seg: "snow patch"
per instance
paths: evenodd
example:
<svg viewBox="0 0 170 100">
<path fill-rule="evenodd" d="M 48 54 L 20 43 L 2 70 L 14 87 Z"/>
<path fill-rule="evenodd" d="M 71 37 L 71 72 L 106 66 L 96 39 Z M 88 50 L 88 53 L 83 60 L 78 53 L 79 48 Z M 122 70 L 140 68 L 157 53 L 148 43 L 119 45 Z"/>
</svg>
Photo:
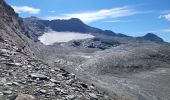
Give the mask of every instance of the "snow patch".
<svg viewBox="0 0 170 100">
<path fill-rule="evenodd" d="M 62 32 L 50 31 L 48 32 L 47 32 L 38 38 L 44 45 L 51 45 L 57 42 L 67 42 L 73 40 L 82 39 L 93 38 L 94 36 L 90 34 L 79 33 L 71 32 Z"/>
</svg>

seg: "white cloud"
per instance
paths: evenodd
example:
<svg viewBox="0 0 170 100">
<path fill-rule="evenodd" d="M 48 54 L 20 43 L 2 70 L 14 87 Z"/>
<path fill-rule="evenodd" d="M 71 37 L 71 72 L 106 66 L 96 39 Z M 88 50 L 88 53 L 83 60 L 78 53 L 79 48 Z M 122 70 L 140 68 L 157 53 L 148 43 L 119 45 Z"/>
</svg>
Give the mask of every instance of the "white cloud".
<svg viewBox="0 0 170 100">
<path fill-rule="evenodd" d="M 34 14 L 38 14 L 40 11 L 40 9 L 34 8 L 27 6 L 12 6 L 13 9 L 18 13 L 25 13 Z"/>
<path fill-rule="evenodd" d="M 170 12 L 169 14 L 161 15 L 160 14 L 159 18 L 164 18 L 169 21 L 170 21 Z"/>
<path fill-rule="evenodd" d="M 122 22 L 123 23 L 132 22 L 132 20 L 107 20 L 103 22 L 111 23 Z"/>
<path fill-rule="evenodd" d="M 121 22 L 121 20 L 108 20 L 106 21 L 103 22 L 112 23 Z"/>
<path fill-rule="evenodd" d="M 169 21 L 170 21 L 170 10 L 167 10 L 160 13 L 163 14 L 159 16 L 159 18 L 163 18 Z"/>
<path fill-rule="evenodd" d="M 64 19 L 77 18 L 81 19 L 83 22 L 88 23 L 100 20 L 111 18 L 117 18 L 121 17 L 128 16 L 132 15 L 136 13 L 136 11 L 135 11 L 130 7 L 121 7 L 117 8 L 107 9 L 97 10 L 99 11 L 86 12 L 76 13 L 64 14 L 60 16 L 50 16 L 45 19 L 51 20 L 56 19 Z"/>
</svg>

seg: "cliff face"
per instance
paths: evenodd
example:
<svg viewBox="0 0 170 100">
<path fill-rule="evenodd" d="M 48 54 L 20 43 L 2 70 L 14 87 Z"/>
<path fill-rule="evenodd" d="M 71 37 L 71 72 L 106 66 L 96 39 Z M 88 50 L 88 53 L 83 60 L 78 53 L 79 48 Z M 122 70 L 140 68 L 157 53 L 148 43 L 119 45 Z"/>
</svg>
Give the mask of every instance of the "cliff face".
<svg viewBox="0 0 170 100">
<path fill-rule="evenodd" d="M 30 45 L 34 43 L 28 38 L 23 34 L 25 34 L 24 30 L 23 23 L 22 19 L 18 16 L 19 15 L 15 13 L 13 9 L 2 0 L 0 0 L 0 13 L 1 11 L 0 16 L 0 36 L 1 42 L 5 42 L 11 45 L 14 45 L 21 49 L 23 49 L 23 51 L 29 54 L 33 54 L 32 50 L 31 49 L 30 51 L 31 47 Z"/>
</svg>

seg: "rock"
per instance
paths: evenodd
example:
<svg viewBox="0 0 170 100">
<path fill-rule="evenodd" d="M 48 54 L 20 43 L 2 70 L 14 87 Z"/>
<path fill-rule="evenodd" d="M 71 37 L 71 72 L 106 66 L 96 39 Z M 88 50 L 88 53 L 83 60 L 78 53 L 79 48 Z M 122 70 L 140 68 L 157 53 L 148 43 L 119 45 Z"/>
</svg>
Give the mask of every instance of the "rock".
<svg viewBox="0 0 170 100">
<path fill-rule="evenodd" d="M 52 87 L 56 86 L 56 84 L 51 82 L 46 85 Z"/>
<path fill-rule="evenodd" d="M 12 91 L 10 90 L 5 91 L 3 93 L 4 95 L 8 95 L 12 94 Z"/>
<path fill-rule="evenodd" d="M 74 80 L 72 79 L 69 80 L 68 81 L 67 79 L 66 84 L 70 85 L 70 84 L 74 83 Z"/>
<path fill-rule="evenodd" d="M 0 85 L 4 85 L 6 82 L 6 78 L 0 78 Z"/>
<path fill-rule="evenodd" d="M 89 89 L 94 90 L 95 89 L 94 86 L 90 85 L 92 86 L 89 86 Z"/>
<path fill-rule="evenodd" d="M 64 90 L 56 87 L 54 90 L 55 94 L 58 95 L 64 92 Z"/>
<path fill-rule="evenodd" d="M 16 98 L 15 100 L 35 100 L 35 97 L 31 96 L 33 95 L 23 94 L 19 94 Z"/>
<path fill-rule="evenodd" d="M 59 82 L 58 81 L 54 79 L 50 79 L 51 82 L 58 84 Z"/>
<path fill-rule="evenodd" d="M 16 99 L 18 95 L 16 94 L 12 94 L 9 98 L 9 100 L 15 100 Z"/>
<path fill-rule="evenodd" d="M 31 75 L 30 73 L 30 77 L 35 78 L 39 78 L 41 80 L 48 80 L 50 78 L 46 76 L 45 75 L 36 73 L 32 73 Z"/>
<path fill-rule="evenodd" d="M 88 88 L 88 86 L 86 84 L 82 83 L 79 84 L 84 88 Z"/>
<path fill-rule="evenodd" d="M 21 85 L 17 82 L 12 82 L 13 85 L 19 86 Z"/>
<path fill-rule="evenodd" d="M 73 100 L 77 97 L 74 95 L 69 95 L 65 98 L 69 100 Z"/>
<path fill-rule="evenodd" d="M 0 97 L 4 95 L 2 94 L 4 93 L 0 92 Z"/>
<path fill-rule="evenodd" d="M 43 89 L 41 89 L 40 91 L 39 89 L 40 93 L 46 94 L 47 91 Z"/>
<path fill-rule="evenodd" d="M 89 96 L 93 99 L 97 99 L 99 98 L 95 95 L 97 94 L 92 93 L 89 93 Z"/>
<path fill-rule="evenodd" d="M 27 65 L 28 69 L 29 68 L 33 67 L 31 65 Z"/>
<path fill-rule="evenodd" d="M 14 65 L 18 66 L 22 66 L 22 64 L 20 63 L 14 63 Z"/>
<path fill-rule="evenodd" d="M 7 83 L 4 84 L 10 86 L 14 83 L 9 82 Z"/>
<path fill-rule="evenodd" d="M 56 87 L 55 90 L 59 92 L 63 92 L 64 90 Z"/>
</svg>

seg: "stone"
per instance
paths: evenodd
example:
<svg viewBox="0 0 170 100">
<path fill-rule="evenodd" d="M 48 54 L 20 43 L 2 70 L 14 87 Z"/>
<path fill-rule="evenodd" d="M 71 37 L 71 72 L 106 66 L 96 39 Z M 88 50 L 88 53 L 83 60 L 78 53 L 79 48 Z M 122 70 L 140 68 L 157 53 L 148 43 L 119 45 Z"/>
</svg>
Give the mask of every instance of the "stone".
<svg viewBox="0 0 170 100">
<path fill-rule="evenodd" d="M 69 95 L 65 98 L 69 100 L 73 100 L 77 97 L 74 95 Z"/>
<path fill-rule="evenodd" d="M 19 94 L 16 98 L 15 100 L 35 100 L 35 97 L 31 95 L 25 94 Z"/>
<path fill-rule="evenodd" d="M 11 90 L 7 90 L 3 92 L 4 95 L 8 95 L 12 94 L 12 91 Z"/>
<path fill-rule="evenodd" d="M 50 79 L 51 82 L 58 84 L 59 82 L 58 81 L 54 79 Z"/>
<path fill-rule="evenodd" d="M 45 75 L 36 73 L 32 73 L 31 75 L 30 73 L 30 77 L 35 78 L 39 78 L 41 80 L 48 80 L 50 78 L 46 76 Z"/>
<path fill-rule="evenodd" d="M 6 82 L 6 78 L 0 78 L 0 85 L 4 85 Z"/>
<path fill-rule="evenodd" d="M 70 84 L 74 83 L 74 80 L 72 79 L 69 80 L 68 81 L 67 79 L 66 84 Z"/>
<path fill-rule="evenodd" d="M 28 69 L 29 68 L 33 67 L 31 65 L 27 65 Z"/>
<path fill-rule="evenodd" d="M 63 92 L 64 90 L 56 87 L 55 90 L 59 92 Z"/>
<path fill-rule="evenodd" d="M 54 90 L 55 94 L 57 95 L 61 95 L 64 91 L 64 90 L 56 87 Z"/>
<path fill-rule="evenodd" d="M 21 85 L 17 82 L 12 82 L 13 85 L 19 86 Z"/>
<path fill-rule="evenodd" d="M 15 100 L 16 99 L 18 95 L 16 94 L 11 94 L 13 95 L 9 96 L 9 100 Z"/>
<path fill-rule="evenodd" d="M 47 91 L 43 89 L 41 89 L 40 91 L 39 89 L 40 93 L 46 94 Z"/>
<path fill-rule="evenodd" d="M 99 98 L 95 95 L 97 94 L 92 93 L 89 93 L 89 96 L 93 99 L 97 99 Z"/>
<path fill-rule="evenodd" d="M 2 94 L 4 93 L 0 92 L 0 97 L 4 95 Z"/>
<path fill-rule="evenodd" d="M 52 87 L 56 86 L 56 84 L 51 82 L 46 85 Z"/>
<path fill-rule="evenodd" d="M 84 88 L 88 88 L 88 86 L 86 84 L 82 83 L 79 84 Z"/>
<path fill-rule="evenodd" d="M 14 63 L 14 65 L 18 66 L 22 66 L 22 64 L 20 63 Z"/>
</svg>

